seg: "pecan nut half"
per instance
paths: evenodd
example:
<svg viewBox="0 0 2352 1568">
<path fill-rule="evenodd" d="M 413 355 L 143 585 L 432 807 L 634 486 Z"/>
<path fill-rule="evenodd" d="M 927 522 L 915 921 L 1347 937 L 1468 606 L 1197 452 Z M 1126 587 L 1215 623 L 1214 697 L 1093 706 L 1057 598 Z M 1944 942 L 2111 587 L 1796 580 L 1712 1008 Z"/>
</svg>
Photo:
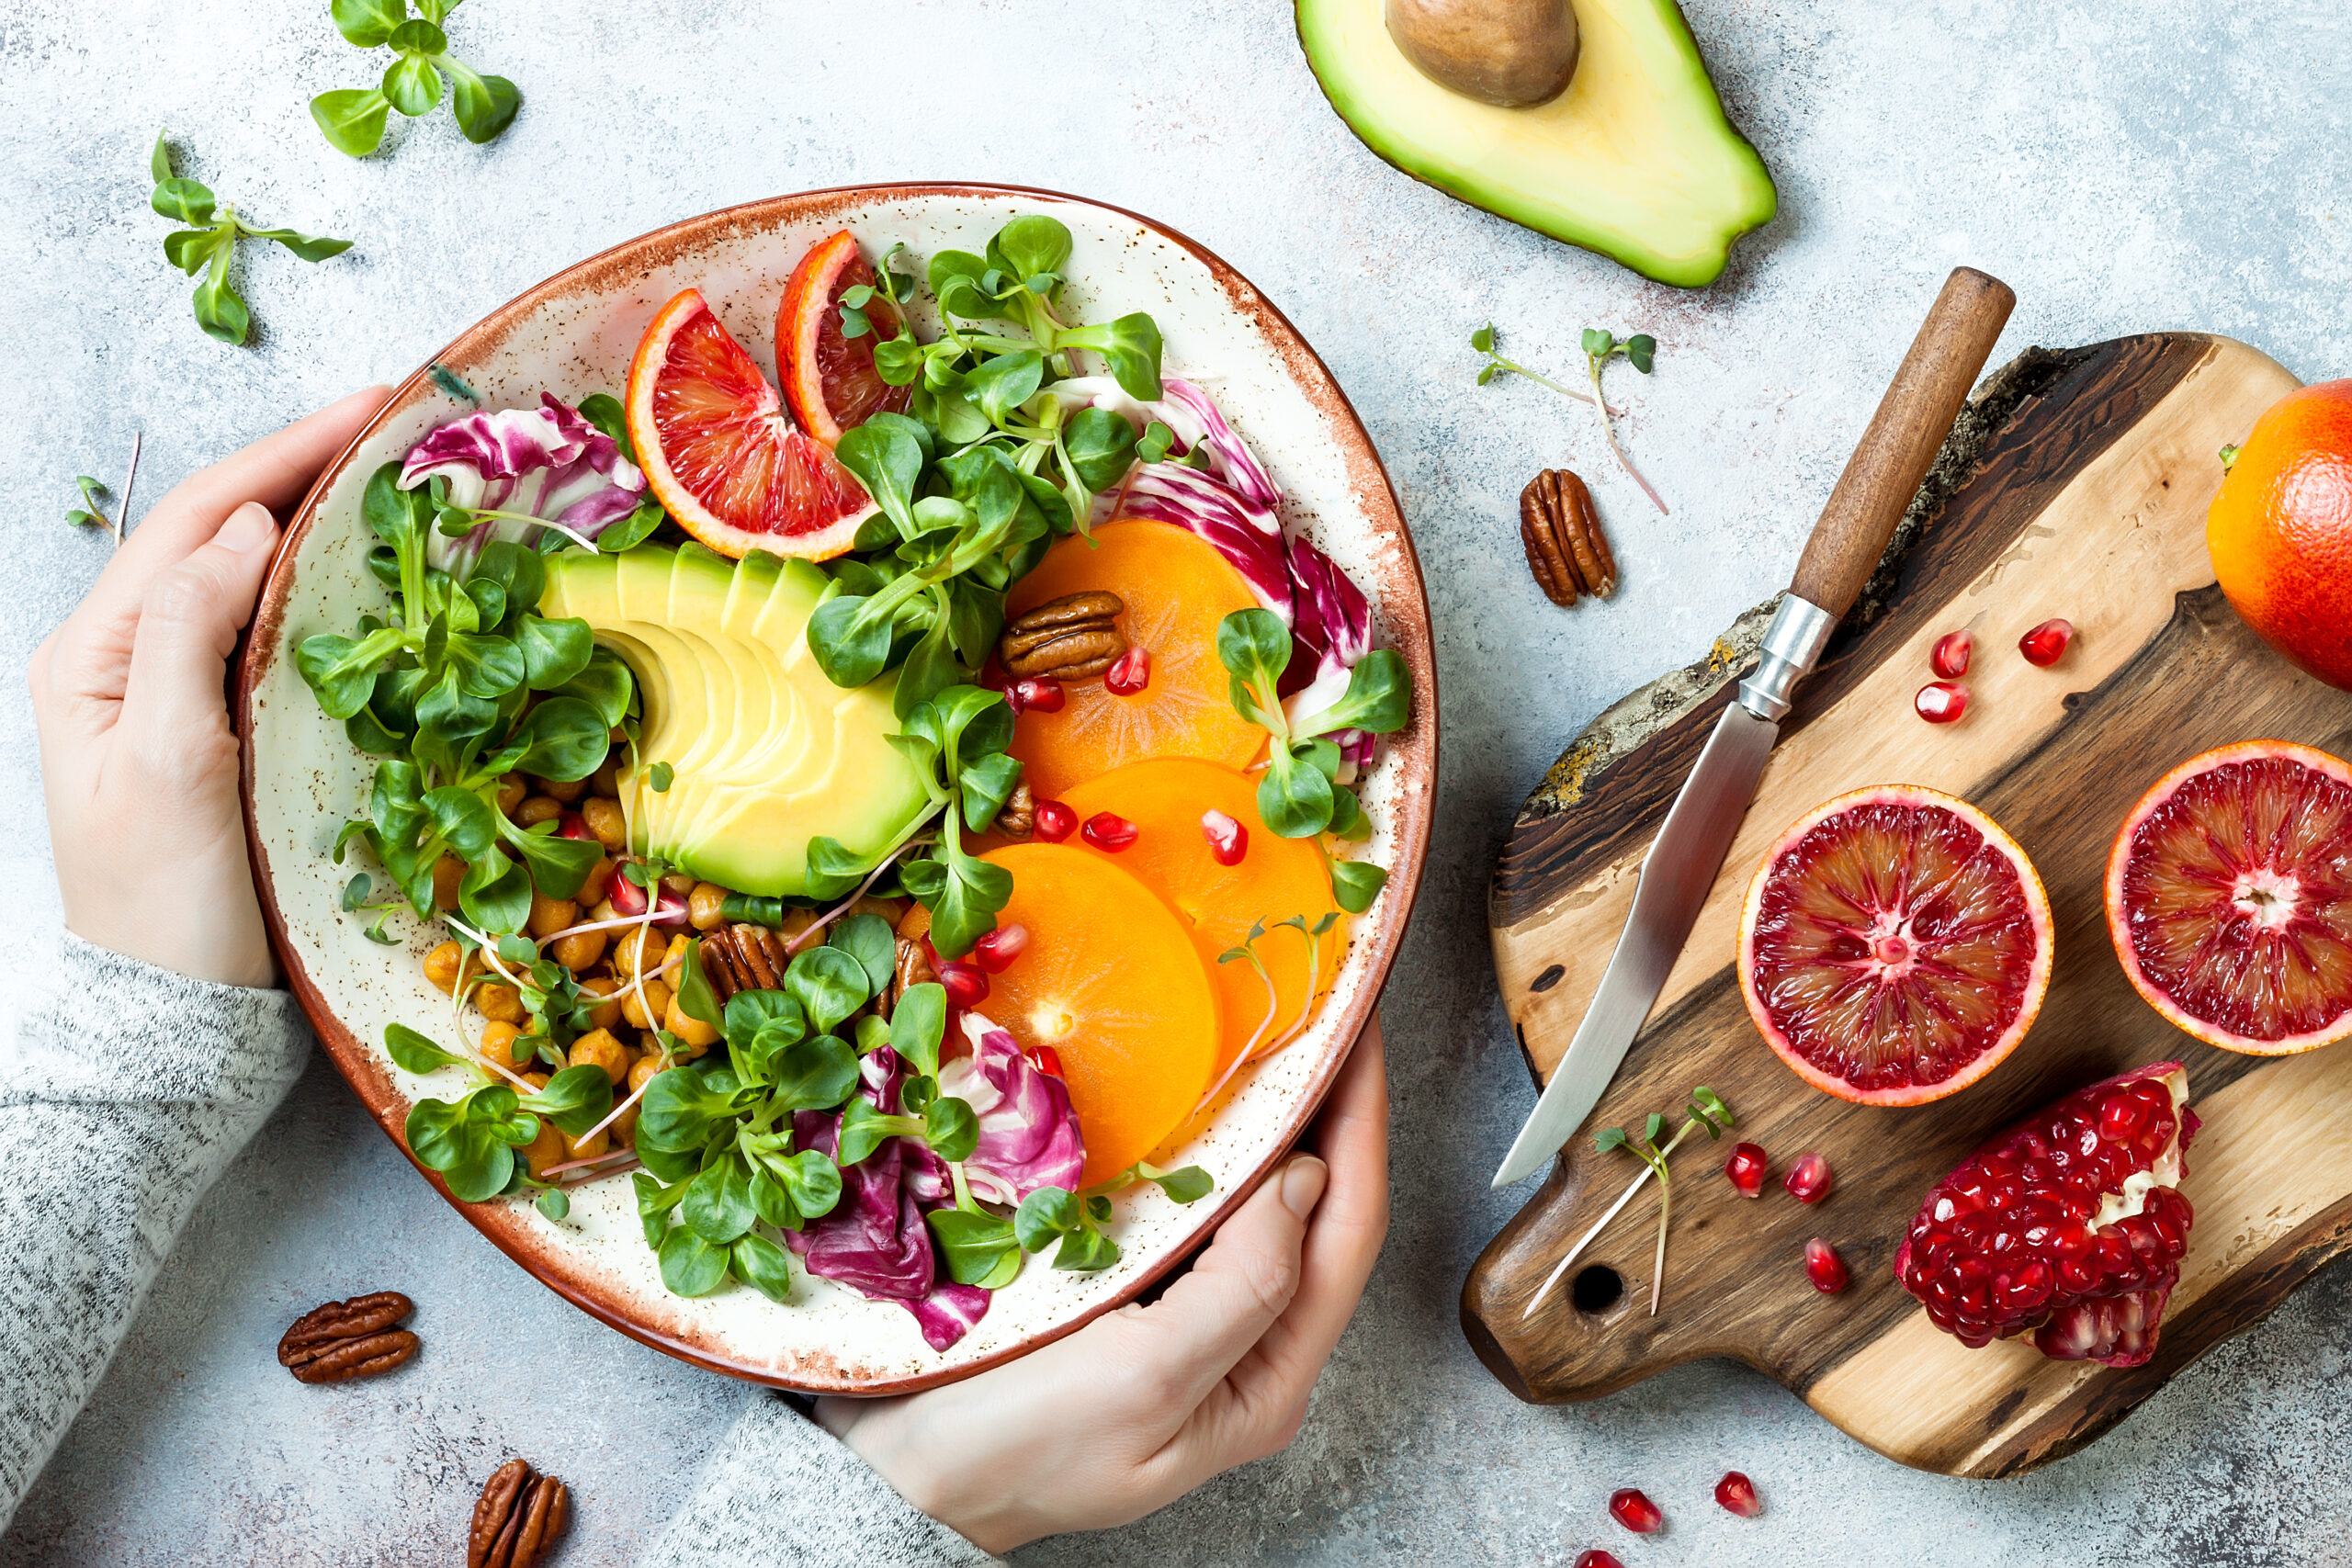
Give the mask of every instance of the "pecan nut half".
<svg viewBox="0 0 2352 1568">
<path fill-rule="evenodd" d="M 900 935 L 896 940 L 894 973 L 882 998 L 881 1016 L 887 1021 L 893 1015 L 899 999 L 914 986 L 936 981 L 937 975 L 930 960 L 926 940 Z"/>
<path fill-rule="evenodd" d="M 1008 621 L 999 645 L 999 659 L 1009 675 L 1022 679 L 1045 677 L 1073 682 L 1100 675 L 1126 652 L 1127 642 L 1114 622 L 1125 607 L 1120 596 L 1107 592 L 1085 592 L 1064 596 L 1036 606 Z"/>
<path fill-rule="evenodd" d="M 340 1382 L 391 1371 L 414 1356 L 421 1343 L 413 1333 L 394 1327 L 413 1312 L 413 1303 L 400 1292 L 380 1292 L 324 1304 L 302 1315 L 285 1332 L 277 1350 L 278 1361 L 305 1383 Z"/>
<path fill-rule="evenodd" d="M 1020 841 L 1027 841 L 1033 837 L 1035 822 L 1035 796 L 1026 778 L 1016 784 L 992 822 L 993 829 L 1006 838 Z"/>
<path fill-rule="evenodd" d="M 1567 469 L 1543 470 L 1522 491 L 1520 502 L 1521 537 L 1531 571 L 1551 602 L 1565 607 L 1575 604 L 1581 593 L 1607 598 L 1617 582 L 1613 558 L 1601 529 L 1588 488 L 1578 476 Z"/>
<path fill-rule="evenodd" d="M 569 1521 L 569 1492 L 564 1483 L 553 1477 L 535 1474 L 526 1461 L 514 1458 L 500 1467 L 487 1481 L 475 1508 L 469 1533 L 467 1568 L 531 1568 L 544 1561 Z"/>
</svg>

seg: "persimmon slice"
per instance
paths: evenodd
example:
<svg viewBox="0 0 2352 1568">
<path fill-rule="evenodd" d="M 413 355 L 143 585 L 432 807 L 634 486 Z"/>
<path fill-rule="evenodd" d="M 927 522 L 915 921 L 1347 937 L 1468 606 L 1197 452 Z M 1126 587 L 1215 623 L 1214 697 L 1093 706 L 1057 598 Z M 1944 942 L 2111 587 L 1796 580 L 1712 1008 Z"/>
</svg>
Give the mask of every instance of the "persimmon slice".
<svg viewBox="0 0 2352 1568">
<path fill-rule="evenodd" d="M 1025 711 L 1018 719 L 1012 752 L 1023 762 L 1031 787 L 1039 797 L 1060 798 L 1069 788 L 1114 768 L 1156 757 L 1190 757 L 1238 769 L 1257 758 L 1266 740 L 1265 732 L 1235 715 L 1228 697 L 1228 678 L 1215 652 L 1216 627 L 1228 613 L 1258 606 L 1244 579 L 1212 546 L 1174 525 L 1142 520 L 1115 520 L 1093 530 L 1092 542 L 1075 536 L 1057 543 L 1008 596 L 1007 614 L 1012 617 L 1048 601 L 1088 590 L 1115 592 L 1126 606 L 1115 621 L 1130 645 L 1150 653 L 1149 683 L 1132 695 L 1114 694 L 1099 679 L 1070 682 L 1058 712 Z"/>
<path fill-rule="evenodd" d="M 1007 845 L 982 857 L 1012 873 L 1012 900 L 998 917 L 1000 927 L 1020 924 L 1030 937 L 1019 957 L 993 979 L 986 1011 L 1029 1050 L 1050 1049 L 1058 1056 L 1088 1155 L 1081 1179 L 1095 1184 L 1145 1157 L 1184 1122 L 1211 1080 L 1223 1032 L 1218 992 L 1191 934 L 1169 905 L 1141 881 L 1107 858 L 1065 844 Z"/>
<path fill-rule="evenodd" d="M 1254 780 L 1230 767 L 1190 759 L 1168 758 L 1131 763 L 1072 789 L 1065 802 L 1083 819 L 1106 809 L 1136 825 L 1138 834 L 1116 863 L 1159 893 L 1185 922 L 1217 983 L 1225 1022 L 1216 1066 L 1220 1074 L 1255 1040 L 1262 1052 L 1289 1036 L 1308 1008 L 1310 944 L 1304 931 L 1274 923 L 1301 915 L 1310 928 L 1325 914 L 1337 912 L 1322 855 L 1312 840 L 1281 839 L 1264 826 L 1256 807 Z M 1248 831 L 1245 852 L 1234 865 L 1220 864 L 1201 825 L 1204 812 L 1223 812 Z M 1346 940 L 1344 921 L 1321 936 L 1317 994 L 1336 977 Z M 1244 960 L 1219 964 L 1219 955 L 1244 943 L 1254 922 L 1268 928 L 1254 947 L 1273 986 L 1270 1021 L 1268 986 Z"/>
</svg>

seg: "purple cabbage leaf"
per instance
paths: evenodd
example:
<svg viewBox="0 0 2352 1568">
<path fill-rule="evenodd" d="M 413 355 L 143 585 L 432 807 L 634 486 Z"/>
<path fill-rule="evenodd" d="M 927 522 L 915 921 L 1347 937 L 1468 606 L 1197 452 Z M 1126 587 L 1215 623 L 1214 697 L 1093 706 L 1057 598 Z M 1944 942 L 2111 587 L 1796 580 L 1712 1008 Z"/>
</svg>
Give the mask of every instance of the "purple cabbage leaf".
<svg viewBox="0 0 2352 1568">
<path fill-rule="evenodd" d="M 1012 1205 L 1043 1186 L 1077 1190 L 1085 1158 L 1082 1136 L 1066 1085 L 1021 1051 L 1011 1034 L 976 1012 L 962 1014 L 962 1027 L 971 1053 L 943 1065 L 938 1077 L 942 1095 L 959 1097 L 971 1106 L 979 1125 L 974 1152 L 961 1163 L 967 1183 L 975 1198 Z"/>
<path fill-rule="evenodd" d="M 428 535 L 428 564 L 462 578 L 485 543 L 497 536 L 532 545 L 544 530 L 526 519 L 541 519 L 591 542 L 610 525 L 629 515 L 649 496 L 646 477 L 611 438 L 573 407 L 543 391 L 540 408 L 483 411 L 445 423 L 424 436 L 407 455 L 397 484 L 410 491 L 443 479 L 449 504 L 470 511 L 510 514 L 487 519 L 461 537 Z"/>
</svg>

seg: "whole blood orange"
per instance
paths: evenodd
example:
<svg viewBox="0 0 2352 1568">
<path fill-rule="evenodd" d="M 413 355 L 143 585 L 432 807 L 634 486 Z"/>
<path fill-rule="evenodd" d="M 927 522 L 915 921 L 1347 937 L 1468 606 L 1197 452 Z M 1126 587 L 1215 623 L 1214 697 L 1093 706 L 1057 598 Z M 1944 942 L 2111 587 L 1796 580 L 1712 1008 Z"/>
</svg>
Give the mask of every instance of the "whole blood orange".
<svg viewBox="0 0 2352 1568">
<path fill-rule="evenodd" d="M 1225 1025 L 1216 1065 L 1221 1074 L 1253 1043 L 1266 1052 L 1291 1035 L 1337 974 L 1347 937 L 1341 922 L 1311 944 L 1305 931 L 1274 923 L 1301 915 L 1308 927 L 1337 910 L 1322 853 L 1313 840 L 1280 839 L 1264 827 L 1256 808 L 1254 780 L 1230 767 L 1190 759 L 1168 758 L 1131 763 L 1069 790 L 1064 802 L 1083 819 L 1106 809 L 1136 825 L 1136 839 L 1116 855 L 1116 863 L 1165 898 L 1187 926 L 1218 986 Z M 1231 866 L 1219 862 L 1201 822 L 1204 813 L 1223 813 L 1247 829 L 1241 857 Z M 1267 928 L 1254 946 L 1268 978 L 1242 960 L 1221 964 L 1220 955 L 1244 943 L 1254 923 Z M 1319 971 L 1309 987 L 1310 948 L 1319 947 Z"/>
<path fill-rule="evenodd" d="M 1238 717 L 1230 705 L 1227 675 L 1215 653 L 1216 627 L 1227 614 L 1258 606 L 1244 579 L 1213 547 L 1184 529 L 1158 522 L 1129 520 L 1107 523 L 1087 538 L 1074 536 L 1057 543 L 1007 596 L 1008 617 L 1080 591 L 1116 593 L 1125 607 L 1114 620 L 1131 647 L 1149 653 L 1148 682 L 1133 694 L 1114 694 L 1097 679 L 1069 682 L 1059 710 L 1023 712 L 1010 751 L 1022 761 L 1035 795 L 1058 799 L 1068 789 L 1109 769 L 1154 757 L 1180 755 L 1241 768 L 1256 758 L 1266 741 L 1266 732 Z"/>
<path fill-rule="evenodd" d="M 627 380 L 626 420 L 637 457 L 656 497 L 672 517 L 706 546 L 739 559 L 754 549 L 812 559 L 827 559 L 851 548 L 860 523 L 876 510 L 857 479 L 785 413 L 777 392 L 696 290 L 689 288 L 659 310 L 636 350 Z"/>
<path fill-rule="evenodd" d="M 2106 899 L 2110 935 L 2124 970 L 2142 995 L 2174 1024 L 2210 1044 L 2244 1053 L 2275 1055 L 2302 1051 L 2352 1036 L 2352 766 L 2312 747 L 2262 739 L 2221 748 L 2176 767 L 2141 799 L 2118 833 L 2107 867 Z"/>
<path fill-rule="evenodd" d="M 2229 468 L 2208 513 L 2208 547 L 2220 585 L 2242 617 L 2288 660 L 2331 685 L 2352 691 L 2352 379 L 2306 387 L 2279 400 L 2262 415 L 2241 447 L 2223 454 Z"/>
<path fill-rule="evenodd" d="M 850 231 L 843 230 L 813 246 L 796 267 L 784 291 L 776 328 L 776 362 L 785 397 L 794 417 L 809 434 L 831 447 L 843 432 L 879 412 L 901 412 L 910 402 L 912 387 L 893 387 L 883 380 L 875 367 L 874 345 L 899 334 L 901 320 L 888 300 L 876 295 L 862 308 L 871 330 L 853 339 L 845 334 L 840 306 L 841 296 L 854 287 L 873 288 L 876 277 Z"/>
<path fill-rule="evenodd" d="M 1222 1031 L 1219 996 L 1192 937 L 1170 908 L 1142 882 L 1108 859 L 1068 845 L 1028 843 L 998 848 L 982 858 L 1011 872 L 1014 890 L 998 922 L 1025 927 L 1029 940 L 1018 957 L 991 979 L 988 1010 L 1025 1049 L 1049 1048 L 1057 1055 L 1086 1147 L 1085 1183 L 1101 1182 L 1148 1155 L 1187 1119 L 1211 1079 Z"/>
<path fill-rule="evenodd" d="M 1887 785 L 1842 795 L 1798 819 L 1768 852 L 1748 889 L 1737 967 L 1748 1010 L 1767 1041 L 1790 1066 L 1816 1088 L 1860 1104 L 1910 1105 L 1944 1098 L 1983 1077 L 2008 1055 L 2030 1029 L 2047 988 L 2052 966 L 2052 922 L 2042 885 L 2020 846 L 1985 815 L 1963 800 L 1918 786 Z"/>
</svg>

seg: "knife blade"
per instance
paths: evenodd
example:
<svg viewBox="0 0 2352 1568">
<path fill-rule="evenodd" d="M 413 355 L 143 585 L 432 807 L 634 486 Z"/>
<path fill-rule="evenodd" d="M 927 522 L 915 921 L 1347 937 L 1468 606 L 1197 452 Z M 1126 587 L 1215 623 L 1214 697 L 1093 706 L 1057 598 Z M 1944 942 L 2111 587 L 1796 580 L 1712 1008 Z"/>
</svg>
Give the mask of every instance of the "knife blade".
<svg viewBox="0 0 2352 1568">
<path fill-rule="evenodd" d="M 2005 283 L 1964 266 L 1951 272 L 1829 498 L 1765 637 L 1756 669 L 1741 682 L 1645 856 L 1626 924 L 1604 976 L 1557 1068 L 1492 1180 L 1495 1189 L 1521 1179 L 1559 1150 L 1605 1093 L 1669 976 L 1720 871 L 1771 752 L 1792 686 L 1812 668 L 1839 619 L 1853 605 L 1942 444 L 2016 301 Z"/>
</svg>

